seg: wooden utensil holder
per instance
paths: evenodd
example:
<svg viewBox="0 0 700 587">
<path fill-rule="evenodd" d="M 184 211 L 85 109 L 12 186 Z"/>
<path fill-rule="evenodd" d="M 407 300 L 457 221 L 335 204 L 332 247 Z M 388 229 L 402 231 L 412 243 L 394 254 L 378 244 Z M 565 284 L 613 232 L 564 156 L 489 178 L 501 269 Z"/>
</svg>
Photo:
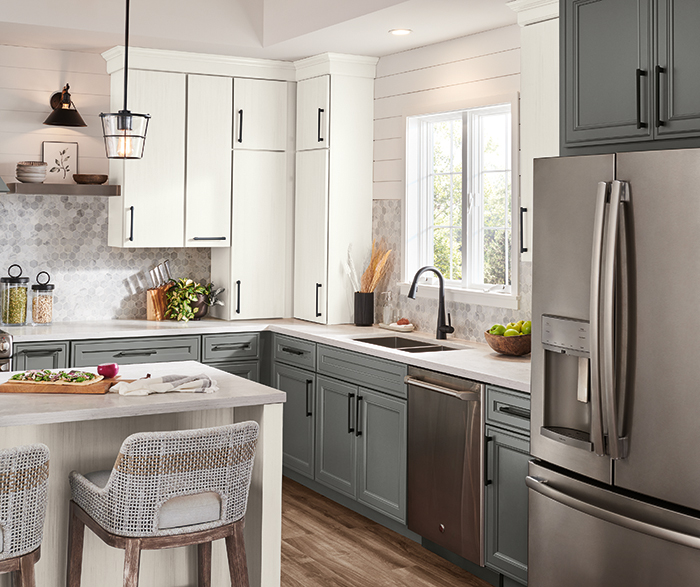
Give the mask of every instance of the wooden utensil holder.
<svg viewBox="0 0 700 587">
<path fill-rule="evenodd" d="M 161 321 L 166 319 L 165 315 L 167 306 L 166 292 L 170 287 L 170 283 L 156 288 L 148 289 L 146 293 L 147 316 L 147 320 L 156 321 Z"/>
</svg>

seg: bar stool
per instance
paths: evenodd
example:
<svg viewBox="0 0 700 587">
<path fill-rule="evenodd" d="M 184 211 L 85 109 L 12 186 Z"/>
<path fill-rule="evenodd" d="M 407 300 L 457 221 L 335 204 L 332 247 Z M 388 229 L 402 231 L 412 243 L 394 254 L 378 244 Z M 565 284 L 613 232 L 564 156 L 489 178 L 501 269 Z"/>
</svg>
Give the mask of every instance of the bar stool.
<svg viewBox="0 0 700 587">
<path fill-rule="evenodd" d="M 0 573 L 13 572 L 13 586 L 35 587 L 34 565 L 39 560 L 47 502 L 47 491 L 49 471 L 49 448 L 43 444 L 34 444 L 15 448 L 0 450 Z"/>
<path fill-rule="evenodd" d="M 125 550 L 124 587 L 137 587 L 141 550 L 153 550 L 198 544 L 198 587 L 211 587 L 211 549 L 213 540 L 225 538 L 232 586 L 249 586 L 243 534 L 244 520 L 259 426 L 254 421 L 237 424 L 194 430 L 132 434 L 124 441 L 112 470 L 89 473 L 84 476 L 74 471 L 70 475 L 72 498 L 70 505 L 67 587 L 80 587 L 81 578 L 84 529 L 86 525 L 108 545 Z"/>
</svg>

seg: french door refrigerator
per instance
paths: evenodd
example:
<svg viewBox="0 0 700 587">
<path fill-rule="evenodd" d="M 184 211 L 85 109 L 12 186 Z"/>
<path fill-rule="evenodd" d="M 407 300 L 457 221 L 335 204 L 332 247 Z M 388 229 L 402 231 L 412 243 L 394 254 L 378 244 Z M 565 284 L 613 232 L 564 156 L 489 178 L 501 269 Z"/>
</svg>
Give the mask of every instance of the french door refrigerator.
<svg viewBox="0 0 700 587">
<path fill-rule="evenodd" d="M 532 335 L 532 391 L 531 450 L 533 457 L 526 482 L 529 489 L 529 587 L 697 587 L 700 583 L 700 150 L 678 150 L 535 160 Z"/>
</svg>

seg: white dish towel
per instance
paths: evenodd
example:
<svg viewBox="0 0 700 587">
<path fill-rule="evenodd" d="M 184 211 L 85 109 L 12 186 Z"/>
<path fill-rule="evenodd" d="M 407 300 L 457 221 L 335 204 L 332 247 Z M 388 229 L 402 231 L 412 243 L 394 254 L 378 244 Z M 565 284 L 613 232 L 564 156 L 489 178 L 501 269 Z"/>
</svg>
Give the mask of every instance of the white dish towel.
<svg viewBox="0 0 700 587">
<path fill-rule="evenodd" d="M 110 392 L 117 392 L 121 395 L 136 396 L 143 396 L 158 393 L 177 392 L 200 393 L 211 393 L 219 389 L 216 381 L 204 374 L 195 376 L 169 375 L 160 377 L 146 378 L 139 379 L 132 382 L 120 382 L 111 387 Z"/>
</svg>

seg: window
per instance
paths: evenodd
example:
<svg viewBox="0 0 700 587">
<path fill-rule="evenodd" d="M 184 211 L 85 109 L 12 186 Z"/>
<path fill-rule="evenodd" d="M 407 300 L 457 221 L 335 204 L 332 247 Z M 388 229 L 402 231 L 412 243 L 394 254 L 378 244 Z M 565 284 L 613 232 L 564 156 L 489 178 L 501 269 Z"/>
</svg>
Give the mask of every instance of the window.
<svg viewBox="0 0 700 587">
<path fill-rule="evenodd" d="M 420 266 L 434 265 L 444 274 L 447 287 L 477 294 L 473 299 L 485 301 L 484 293 L 516 298 L 517 291 L 517 252 L 513 246 L 514 204 L 513 185 L 513 151 L 511 106 L 509 102 L 463 110 L 408 118 L 406 226 L 406 252 L 405 281 L 409 281 Z M 434 278 L 430 274 L 425 274 L 427 284 Z"/>
</svg>

